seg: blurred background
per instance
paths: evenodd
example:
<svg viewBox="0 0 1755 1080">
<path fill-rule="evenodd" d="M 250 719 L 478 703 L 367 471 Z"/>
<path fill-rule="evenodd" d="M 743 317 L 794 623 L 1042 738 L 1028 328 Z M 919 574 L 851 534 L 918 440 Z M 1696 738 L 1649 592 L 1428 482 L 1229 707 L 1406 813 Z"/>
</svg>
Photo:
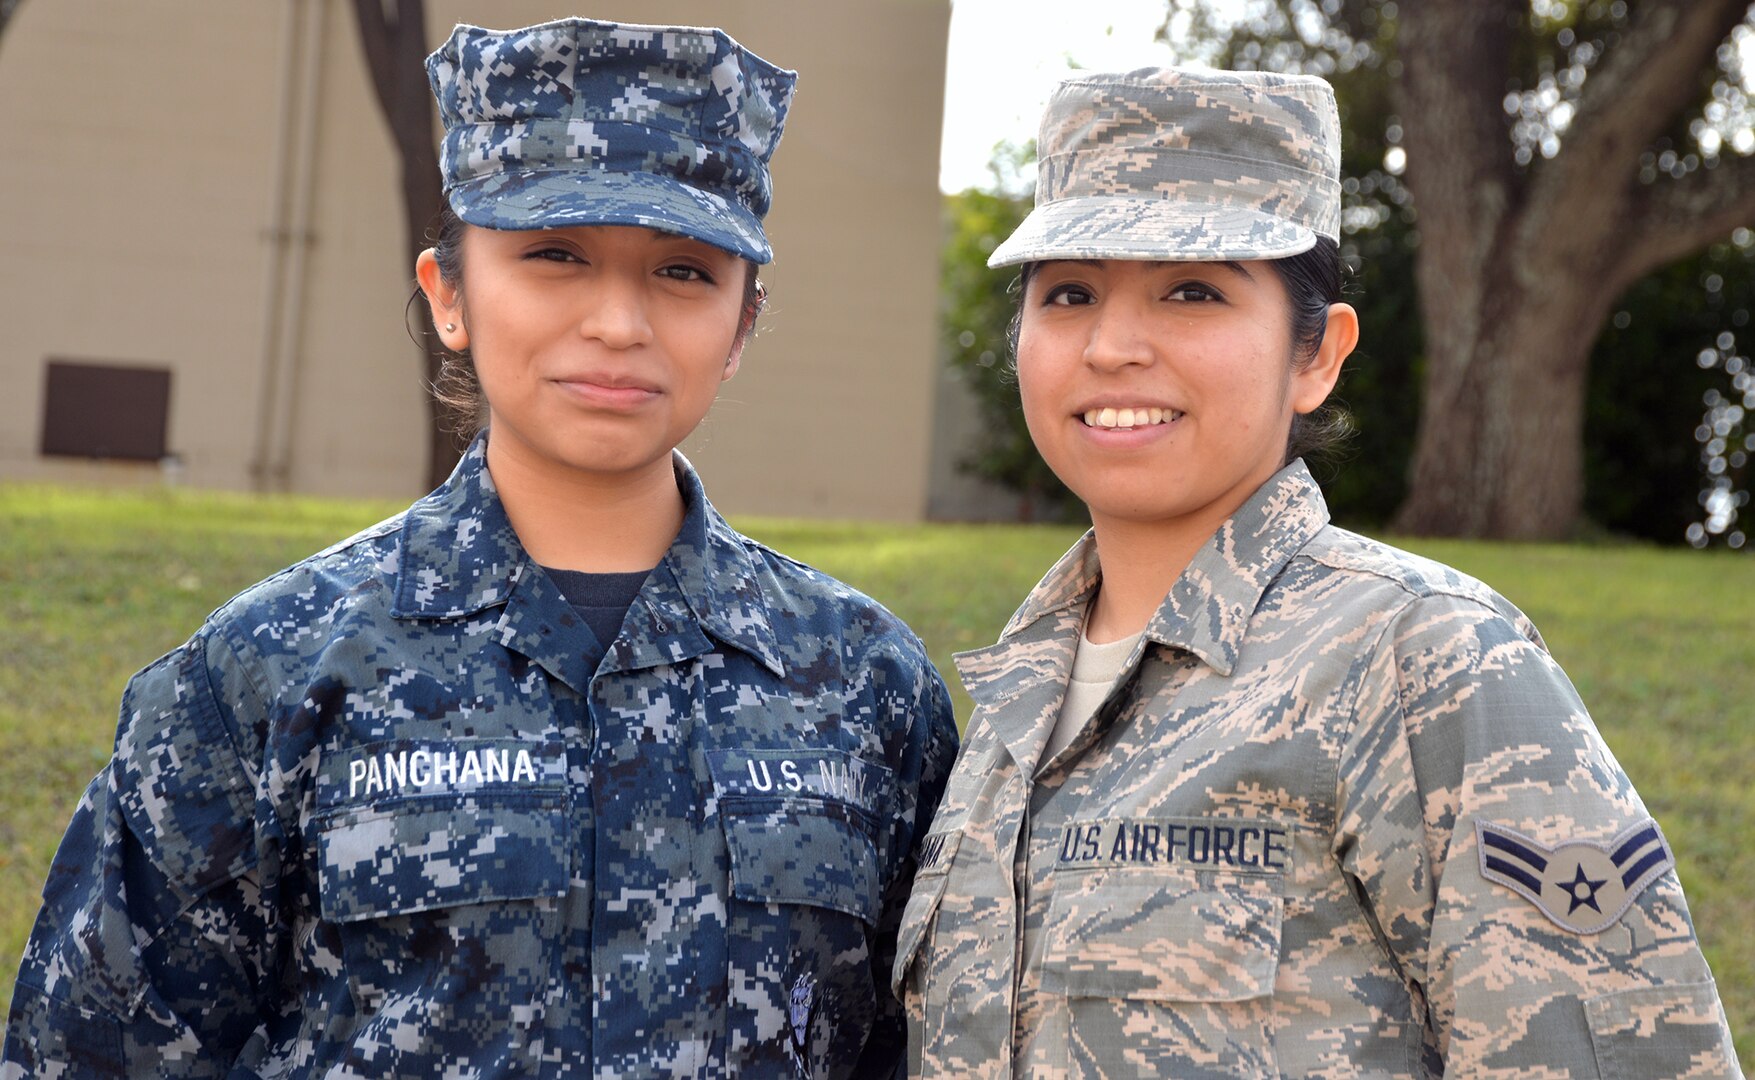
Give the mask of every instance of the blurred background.
<svg viewBox="0 0 1755 1080">
<path fill-rule="evenodd" d="M 0 607 L 0 1003 L 4 1002 L 55 846 L 81 789 L 108 758 L 122 683 L 241 587 L 400 508 L 435 484 L 457 453 L 430 410 L 431 340 L 411 298 L 413 261 L 438 210 L 437 126 L 422 60 L 459 21 L 506 27 L 575 14 L 626 21 L 717 25 L 802 79 L 774 165 L 772 304 L 740 373 L 686 449 L 740 528 L 879 597 L 919 631 L 967 717 L 949 655 L 991 641 L 1020 597 L 1077 534 L 1080 512 L 1028 445 L 1005 344 L 1013 275 L 986 271 L 985 257 L 1029 209 L 1038 118 L 1053 84 L 1074 71 L 1182 63 L 1320 73 L 1336 86 L 1344 131 L 1342 247 L 1364 334 L 1338 390 L 1358 430 L 1348 447 L 1314 467 L 1340 523 L 1381 533 L 1484 578 L 1532 615 L 1669 836 L 1745 1059 L 1755 1058 L 1755 791 L 1746 780 L 1755 752 L 1755 559 L 1748 558 L 1755 374 L 1749 370 L 1755 285 L 1755 26 L 1747 0 L 650 0 L 607 0 L 578 12 L 525 0 L 0 0 Z"/>
<path fill-rule="evenodd" d="M 1745 343 L 1755 290 L 1755 137 L 1749 109 L 1755 34 L 1742 0 L 1354 0 L 1088 0 L 1077 12 L 1035 0 L 878 0 L 805 7 L 747 0 L 625 0 L 599 5 L 598 18 L 724 25 L 753 49 L 803 73 L 775 171 L 773 302 L 757 353 L 689 446 L 721 505 L 735 512 L 894 520 L 1064 519 L 1080 513 L 1028 446 L 1003 344 L 1011 275 L 987 273 L 983 259 L 1029 207 L 1035 124 L 1049 90 L 1072 70 L 1178 63 L 1315 72 L 1335 83 L 1345 127 L 1345 251 L 1364 338 L 1339 392 L 1359 431 L 1348 450 L 1319 470 L 1341 522 L 1414 534 L 1553 540 L 1619 535 L 1675 545 L 1744 547 L 1755 391 Z M 408 497 L 431 487 L 454 459 L 453 439 L 436 432 L 425 386 L 435 359 L 418 310 L 404 322 L 412 265 L 438 207 L 434 115 L 421 61 L 458 20 L 513 26 L 555 14 L 532 0 L 283 0 L 267 3 L 0 0 L 0 127 L 10 152 L 0 159 L 0 294 L 7 331 L 0 359 L 0 478 Z"/>
</svg>

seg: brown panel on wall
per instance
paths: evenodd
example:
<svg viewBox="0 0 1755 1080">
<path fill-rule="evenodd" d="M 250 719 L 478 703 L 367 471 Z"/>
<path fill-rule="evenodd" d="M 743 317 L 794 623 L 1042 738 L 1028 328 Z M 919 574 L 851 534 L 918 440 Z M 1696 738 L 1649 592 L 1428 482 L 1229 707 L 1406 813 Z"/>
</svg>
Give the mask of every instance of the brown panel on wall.
<svg viewBox="0 0 1755 1080">
<path fill-rule="evenodd" d="M 171 374 L 170 369 L 50 360 L 46 372 L 41 451 L 45 455 L 156 461 L 166 456 Z"/>
</svg>

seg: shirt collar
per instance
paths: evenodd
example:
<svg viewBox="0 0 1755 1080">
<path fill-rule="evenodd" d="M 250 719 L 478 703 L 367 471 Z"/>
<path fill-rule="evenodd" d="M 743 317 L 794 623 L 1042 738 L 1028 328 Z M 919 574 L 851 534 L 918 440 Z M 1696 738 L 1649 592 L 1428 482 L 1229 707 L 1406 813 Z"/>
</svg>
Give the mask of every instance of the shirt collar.
<svg viewBox="0 0 1755 1080">
<path fill-rule="evenodd" d="M 1265 590 L 1295 554 L 1328 522 L 1328 512 L 1320 490 L 1301 460 L 1293 461 L 1265 483 L 1208 539 L 1172 587 L 1145 629 L 1144 639 L 1190 651 L 1220 675 L 1229 676 L 1235 668 L 1249 622 Z M 1009 622 L 996 646 L 960 655 L 957 662 L 967 690 L 979 702 L 1009 697 L 1043 676 L 1063 678 L 1070 665 L 1084 611 L 1101 578 L 1094 533 L 1088 532 L 1050 569 Z M 1071 638 L 1059 647 L 1042 652 L 1049 639 Z"/>
<path fill-rule="evenodd" d="M 642 589 L 636 604 L 646 604 L 650 617 L 638 622 L 640 632 L 620 638 L 606 659 L 612 670 L 670 664 L 711 649 L 702 632 L 757 658 L 778 676 L 784 671 L 753 557 L 746 543 L 711 505 L 696 471 L 680 452 L 673 452 L 673 465 L 685 506 L 684 521 L 675 540 Z M 525 552 L 504 511 L 485 461 L 486 434 L 470 446 L 445 484 L 412 506 L 404 519 L 393 616 L 405 619 L 463 618 L 528 595 L 551 607 L 561 596 Z M 565 613 L 519 630 L 528 613 L 508 610 L 503 639 L 581 690 L 578 677 L 560 657 L 545 659 L 543 641 L 559 644 L 551 623 L 565 620 Z"/>
<path fill-rule="evenodd" d="M 1218 673 L 1229 677 L 1235 667 L 1250 621 L 1266 589 L 1298 552 L 1329 522 L 1326 502 L 1301 458 L 1286 466 L 1253 494 L 1207 541 L 1172 587 L 1165 600 L 1147 626 L 1146 637 L 1159 643 L 1188 649 Z"/>
<path fill-rule="evenodd" d="M 656 610 L 678 623 L 691 622 L 715 638 L 756 658 L 778 677 L 785 673 L 751 545 L 724 520 L 707 499 L 699 476 L 680 451 L 673 451 L 673 462 L 687 511 L 678 535 L 641 594 Z M 652 657 L 653 663 L 675 662 L 675 656 Z M 641 641 L 624 641 L 617 646 L 632 645 L 637 653 Z M 642 662 L 626 666 L 647 666 Z"/>
</svg>

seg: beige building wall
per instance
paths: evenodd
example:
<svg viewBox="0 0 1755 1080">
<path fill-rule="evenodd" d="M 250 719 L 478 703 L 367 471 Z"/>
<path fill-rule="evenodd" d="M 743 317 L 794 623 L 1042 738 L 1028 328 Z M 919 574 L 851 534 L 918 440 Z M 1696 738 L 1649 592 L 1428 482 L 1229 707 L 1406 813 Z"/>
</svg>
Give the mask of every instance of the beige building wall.
<svg viewBox="0 0 1755 1080">
<path fill-rule="evenodd" d="M 0 479 L 159 483 L 161 467 L 41 457 L 44 362 L 51 358 L 165 366 L 173 369 L 169 443 L 180 483 L 412 498 L 422 490 L 425 424 L 417 351 L 403 330 L 408 289 L 394 152 L 368 82 L 349 0 L 160 0 L 22 4 L 0 44 L 0 101 L 54 100 L 51 111 L 14 106 L 0 114 L 0 146 L 0 165 Z M 768 60 L 800 70 L 799 93 L 774 164 L 776 203 L 768 225 L 778 258 L 764 273 L 773 298 L 762 332 L 702 429 L 685 445 L 722 509 L 747 513 L 909 519 L 926 514 L 937 359 L 938 151 L 948 10 L 947 0 L 842 0 L 828 4 L 743 0 L 611 0 L 588 14 L 627 21 L 720 25 Z M 427 0 L 431 46 L 460 21 L 508 27 L 572 13 L 526 0 Z"/>
</svg>

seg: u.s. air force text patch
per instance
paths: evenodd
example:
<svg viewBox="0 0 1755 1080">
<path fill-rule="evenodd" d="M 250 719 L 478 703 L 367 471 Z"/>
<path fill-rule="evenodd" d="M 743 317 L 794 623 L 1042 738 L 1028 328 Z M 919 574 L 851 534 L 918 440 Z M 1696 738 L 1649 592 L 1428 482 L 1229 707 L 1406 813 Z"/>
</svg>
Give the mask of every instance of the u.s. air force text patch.
<svg viewBox="0 0 1755 1080">
<path fill-rule="evenodd" d="M 1648 818 L 1606 842 L 1571 840 L 1551 847 L 1509 828 L 1478 818 L 1476 822 L 1480 866 L 1483 877 L 1523 895 L 1559 927 L 1580 934 L 1596 934 L 1615 923 L 1649 884 L 1674 865 L 1673 856 L 1655 822 Z"/>
</svg>

